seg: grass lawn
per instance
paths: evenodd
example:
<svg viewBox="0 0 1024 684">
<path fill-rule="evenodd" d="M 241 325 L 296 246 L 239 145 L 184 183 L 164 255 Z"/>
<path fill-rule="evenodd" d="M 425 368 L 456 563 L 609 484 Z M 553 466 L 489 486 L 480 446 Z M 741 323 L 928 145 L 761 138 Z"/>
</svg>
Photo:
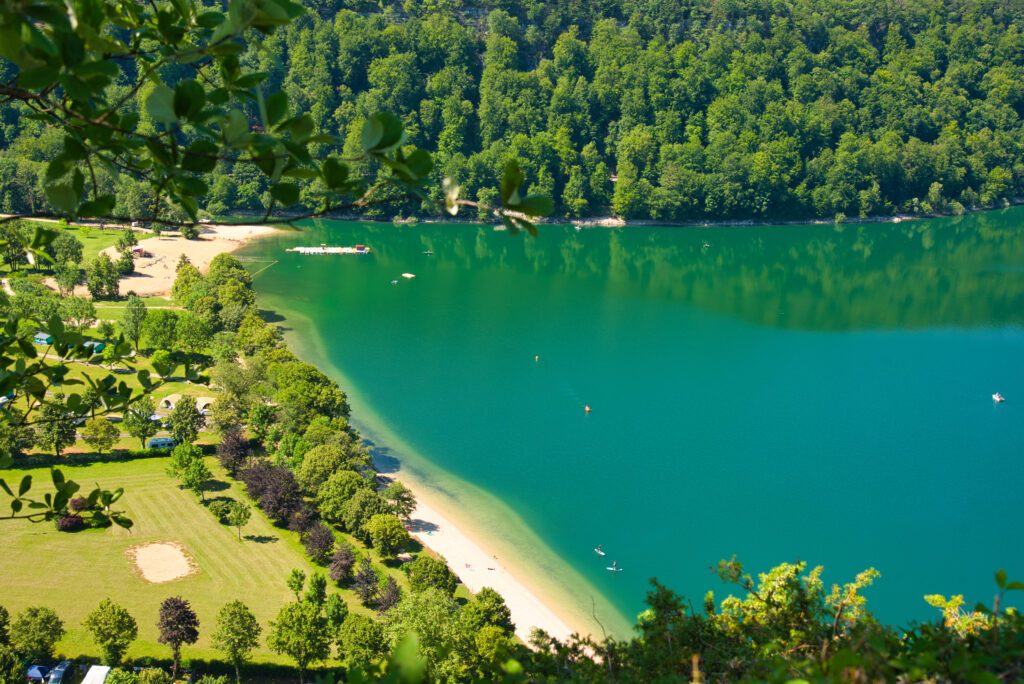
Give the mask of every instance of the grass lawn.
<svg viewBox="0 0 1024 684">
<path fill-rule="evenodd" d="M 0 556 L 0 575 L 5 581 L 0 603 L 13 614 L 31 605 L 51 606 L 63 620 L 67 631 L 57 650 L 67 656 L 99 656 L 99 651 L 81 621 L 101 600 L 108 597 L 127 608 L 139 624 L 139 637 L 129 651 L 128 658 L 169 658 L 169 649 L 157 643 L 156 621 L 161 600 L 178 594 L 190 601 L 200 620 L 200 639 L 196 645 L 183 647 L 183 658 L 220 659 L 209 638 L 216 626 L 216 612 L 227 602 L 238 598 L 248 605 L 264 628 L 263 639 L 281 606 L 294 598 L 285 583 L 292 568 L 300 568 L 308 574 L 327 571 L 310 563 L 296 533 L 277 528 L 254 506 L 251 522 L 242 530 L 246 540 L 238 543 L 235 529 L 218 523 L 194 494 L 183 490 L 166 473 L 167 457 L 66 467 L 64 473 L 87 488 L 95 485 L 126 488 L 121 507 L 136 524 L 131 531 L 115 528 L 70 534 L 57 532 L 51 523 L 0 522 L 0 538 L 5 550 Z M 185 548 L 199 568 L 196 574 L 162 584 L 152 584 L 140 578 L 126 553 L 131 547 L 156 542 L 176 542 Z M 238 484 L 229 479 L 214 458 L 207 458 L 217 491 L 207 493 L 206 498 L 229 497 L 252 503 Z M 361 553 L 370 555 L 377 569 L 395 577 L 404 593 L 409 590 L 406 575 L 396 566 L 383 567 L 377 554 L 346 534 L 338 534 Z M 39 496 L 50 479 L 45 469 L 3 472 L 7 479 L 18 481 L 24 472 L 33 473 Z M 371 614 L 349 589 L 338 590 L 329 581 L 329 591 L 341 594 L 353 613 Z M 256 662 L 291 664 L 264 646 L 253 656 Z M 464 601 L 469 595 L 461 584 L 456 597 Z"/>
<path fill-rule="evenodd" d="M 177 594 L 189 600 L 200 619 L 200 641 L 182 651 L 185 657 L 210 659 L 218 657 L 210 642 L 218 609 L 230 600 L 241 599 L 251 608 L 266 632 L 281 606 L 294 598 L 285 585 L 291 568 L 314 572 L 294 533 L 276 528 L 257 509 L 242 534 L 251 538 L 238 543 L 235 529 L 218 523 L 192 493 L 179 489 L 175 481 L 164 473 L 168 459 L 162 458 L 65 468 L 66 474 L 84 485 L 124 486 L 123 507 L 136 524 L 130 532 L 116 528 L 70 534 L 57 532 L 51 524 L 34 524 L 18 521 L 4 523 L 0 535 L 6 551 L 0 555 L 0 576 L 4 577 L 3 604 L 13 614 L 32 604 L 54 608 L 64 621 L 67 634 L 57 649 L 68 656 L 100 654 L 81 622 L 106 597 L 126 607 L 139 623 L 139 636 L 128 657 L 169 657 L 168 648 L 158 644 L 156 623 L 160 601 Z M 199 568 L 196 574 L 166 583 L 152 584 L 140 578 L 125 551 L 145 543 L 175 541 L 186 549 Z M 213 459 L 207 459 L 220 487 L 227 488 L 211 495 L 247 499 L 223 474 Z M 264 647 L 257 654 L 258 661 L 287 662 Z M 44 470 L 34 472 L 37 482 L 50 479 Z"/>
<path fill-rule="evenodd" d="M 110 301 L 94 301 L 98 320 L 108 320 L 116 323 L 122 321 L 127 305 L 126 300 Z M 146 296 L 141 298 L 146 306 L 151 309 L 158 308 L 170 308 L 184 310 L 177 306 L 168 298 L 156 296 Z"/>
<path fill-rule="evenodd" d="M 82 226 L 70 225 L 65 229 L 77 238 L 83 245 L 83 266 L 98 255 L 102 250 L 115 245 L 122 232 L 120 228 L 101 228 L 94 226 Z M 36 224 L 51 230 L 60 229 L 56 223 L 27 221 L 31 224 Z M 146 235 L 139 233 L 139 239 L 143 239 Z"/>
</svg>

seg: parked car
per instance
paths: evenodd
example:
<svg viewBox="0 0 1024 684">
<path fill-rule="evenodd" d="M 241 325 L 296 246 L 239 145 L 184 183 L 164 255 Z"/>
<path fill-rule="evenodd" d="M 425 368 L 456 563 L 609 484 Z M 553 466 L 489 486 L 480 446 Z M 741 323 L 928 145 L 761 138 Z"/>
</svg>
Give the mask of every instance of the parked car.
<svg viewBox="0 0 1024 684">
<path fill-rule="evenodd" d="M 176 440 L 172 437 L 154 437 L 149 440 L 148 444 L 148 448 L 153 449 L 168 449 L 173 448 L 176 444 Z"/>
</svg>

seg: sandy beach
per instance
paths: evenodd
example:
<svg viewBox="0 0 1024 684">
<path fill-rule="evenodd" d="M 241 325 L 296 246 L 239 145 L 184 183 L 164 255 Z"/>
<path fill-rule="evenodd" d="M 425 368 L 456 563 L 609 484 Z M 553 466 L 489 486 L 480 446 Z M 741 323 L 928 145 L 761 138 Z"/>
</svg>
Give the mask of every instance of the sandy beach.
<svg viewBox="0 0 1024 684">
<path fill-rule="evenodd" d="M 268 225 L 222 225 L 208 224 L 203 227 L 203 232 L 197 240 L 187 240 L 177 235 L 164 235 L 140 240 L 138 245 L 145 250 L 146 256 L 135 258 L 135 273 L 122 279 L 120 287 L 122 293 L 134 292 L 141 296 L 161 296 L 170 294 L 175 278 L 175 271 L 179 258 L 183 253 L 201 271 L 205 273 L 212 259 L 220 253 L 235 251 L 248 241 L 275 232 L 275 228 Z M 116 248 L 112 247 L 102 251 L 116 261 L 118 255 Z"/>
<path fill-rule="evenodd" d="M 416 496 L 417 506 L 410 517 L 410 532 L 416 539 L 446 560 L 450 568 L 472 593 L 476 593 L 485 587 L 490 587 L 502 595 L 511 613 L 517 636 L 525 642 L 535 627 L 542 629 L 552 636 L 563 640 L 582 629 L 571 627 L 567 618 L 557 614 L 546 604 L 522 581 L 515 575 L 516 571 L 498 559 L 493 554 L 455 525 L 450 519 L 414 480 L 399 478 Z"/>
<path fill-rule="evenodd" d="M 565 639 L 575 632 L 586 631 L 552 609 L 553 601 L 544 602 L 521 578 L 526 574 L 497 559 L 492 549 L 488 549 L 452 522 L 453 514 L 444 511 L 428 490 L 409 478 L 400 477 L 402 481 L 415 493 L 418 504 L 410 519 L 411 534 L 424 545 L 445 558 L 449 566 L 471 592 L 475 593 L 486 587 L 492 588 L 503 596 L 511 612 L 517 635 L 526 642 L 534 628 L 540 628 L 556 638 Z M 275 228 L 263 225 L 211 225 L 204 226 L 204 231 L 198 240 L 187 240 L 176 235 L 165 235 L 140 240 L 138 245 L 146 251 L 146 257 L 136 257 L 136 272 L 121 281 L 121 293 L 133 292 L 145 296 L 169 295 L 173 285 L 176 265 L 183 253 L 204 273 L 216 254 L 235 251 L 248 241 L 274 232 Z M 116 260 L 117 256 L 115 247 L 104 251 Z"/>
</svg>

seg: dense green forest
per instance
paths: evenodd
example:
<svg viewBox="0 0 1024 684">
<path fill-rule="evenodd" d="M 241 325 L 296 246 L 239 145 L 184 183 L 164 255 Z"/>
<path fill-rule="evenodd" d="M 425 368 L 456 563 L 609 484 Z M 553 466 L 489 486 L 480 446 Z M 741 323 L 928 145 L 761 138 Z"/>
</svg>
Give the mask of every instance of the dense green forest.
<svg viewBox="0 0 1024 684">
<path fill-rule="evenodd" d="M 413 143 L 435 153 L 433 200 L 440 199 L 440 177 L 450 176 L 462 185 L 464 196 L 492 201 L 504 160 L 518 157 L 534 192 L 549 193 L 564 216 L 608 215 L 669 221 L 821 217 L 946 212 L 1003 204 L 1020 195 L 1024 181 L 1024 33 L 1024 7 L 1016 3 L 987 0 L 941 1 L 736 0 L 713 2 L 654 0 L 559 1 L 513 0 L 398 2 L 359 0 L 306 0 L 311 10 L 270 36 L 248 42 L 242 64 L 268 73 L 264 91 L 284 90 L 297 110 L 311 114 L 319 130 L 345 138 L 345 157 L 357 157 L 363 119 L 380 110 L 399 114 Z M 0 211 L 32 212 L 47 206 L 43 187 L 46 163 L 60 152 L 61 133 L 27 116 L 21 105 L 4 104 L 0 122 Z M 269 201 L 268 182 L 254 167 L 224 162 L 210 175 L 202 207 L 212 214 L 262 211 Z M 116 193 L 119 213 L 139 216 L 153 197 L 151 187 L 126 175 L 116 178 L 99 169 L 101 185 Z M 192 75 L 187 64 L 165 65 L 161 75 L 170 85 Z M 127 99 L 146 126 L 148 84 Z M 418 201 L 398 199 L 381 212 L 421 212 Z M 137 75 L 128 63 L 114 88 L 128 93 Z M 14 67 L 1 63 L 0 81 L 10 81 Z M 368 165 L 356 163 L 352 174 L 376 173 Z M 304 179 L 300 207 L 315 182 Z"/>
</svg>

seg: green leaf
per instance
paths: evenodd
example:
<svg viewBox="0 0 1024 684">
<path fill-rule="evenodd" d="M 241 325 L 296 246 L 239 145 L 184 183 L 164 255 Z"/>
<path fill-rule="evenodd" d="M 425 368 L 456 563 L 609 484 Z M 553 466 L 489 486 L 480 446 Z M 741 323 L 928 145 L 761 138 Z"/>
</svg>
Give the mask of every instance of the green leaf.
<svg viewBox="0 0 1024 684">
<path fill-rule="evenodd" d="M 1005 591 L 1024 590 L 1024 582 L 1018 581 L 1011 581 L 1005 586 Z"/>
<path fill-rule="evenodd" d="M 177 117 L 190 119 L 195 117 L 202 109 L 205 104 L 206 96 L 204 89 L 197 81 L 189 79 L 178 83 L 174 90 L 173 103 L 174 112 Z"/>
<path fill-rule="evenodd" d="M 549 196 L 536 194 L 531 194 L 521 200 L 516 208 L 529 216 L 549 216 L 554 210 L 553 202 Z"/>
<path fill-rule="evenodd" d="M 170 90 L 166 85 L 160 84 L 153 89 L 146 101 L 145 106 L 148 113 L 154 121 L 170 126 L 177 121 L 177 117 L 175 113 L 175 93 Z"/>
<path fill-rule="evenodd" d="M 232 109 L 228 115 L 227 121 L 224 125 L 223 129 L 225 140 L 228 145 L 235 146 L 247 140 L 249 136 L 249 129 L 248 122 L 244 114 L 239 109 Z"/>
<path fill-rule="evenodd" d="M 212 171 L 216 166 L 217 162 L 218 146 L 207 140 L 198 140 L 189 147 L 186 152 L 182 161 L 182 168 L 185 170 L 203 173 Z"/>
<path fill-rule="evenodd" d="M 518 204 L 518 190 L 524 181 L 523 175 L 517 161 L 513 159 L 508 161 L 505 166 L 500 191 L 503 205 Z"/>
<path fill-rule="evenodd" d="M 327 185 L 331 190 L 336 190 L 344 186 L 348 178 L 348 174 L 349 170 L 347 166 L 334 157 L 330 157 L 323 162 L 321 173 Z"/>
<path fill-rule="evenodd" d="M 74 216 L 78 207 L 80 194 L 75 191 L 71 182 L 64 181 L 62 182 L 53 182 L 47 184 L 45 190 L 47 198 L 60 212 Z"/>
<path fill-rule="evenodd" d="M 400 119 L 395 115 L 385 112 L 374 115 L 364 123 L 361 138 L 364 151 L 368 153 L 373 152 L 385 152 L 391 150 L 401 143 L 403 136 L 403 126 Z"/>
<path fill-rule="evenodd" d="M 375 118 L 370 118 L 364 122 L 361 133 L 361 141 L 364 152 L 369 152 L 375 148 L 383 136 L 383 125 Z"/>
<path fill-rule="evenodd" d="M 32 475 L 25 475 L 22 480 L 19 486 L 18 493 L 18 497 L 22 497 L 31 489 L 32 483 Z"/>
<path fill-rule="evenodd" d="M 47 181 L 54 181 L 64 176 L 73 168 L 74 164 L 73 160 L 68 157 L 64 154 L 60 154 L 53 158 L 47 166 L 45 177 Z"/>
<path fill-rule="evenodd" d="M 288 98 L 286 92 L 280 91 L 267 97 L 265 101 L 267 120 L 266 124 L 269 126 L 274 126 L 284 118 L 288 111 Z"/>
<path fill-rule="evenodd" d="M 1001 589 L 1005 589 L 1006 584 L 1007 580 L 1007 574 L 1005 569 L 999 569 L 995 574 L 995 579 L 997 586 Z"/>
<path fill-rule="evenodd" d="M 36 225 L 31 242 L 29 246 L 31 250 L 40 250 L 54 241 L 59 234 L 58 231 Z"/>
<path fill-rule="evenodd" d="M 417 148 L 406 158 L 405 163 L 410 170 L 417 178 L 422 179 L 429 175 L 433 168 L 433 161 L 430 154 L 423 149 Z"/>
<path fill-rule="evenodd" d="M 298 186 L 292 183 L 284 182 L 279 182 L 271 188 L 271 196 L 282 205 L 289 206 L 297 202 L 299 195 L 299 190 Z"/>
<path fill-rule="evenodd" d="M 115 205 L 115 197 L 110 194 L 101 195 L 93 200 L 83 203 L 79 209 L 79 216 L 84 217 L 101 217 L 109 215 L 112 211 Z"/>
</svg>

